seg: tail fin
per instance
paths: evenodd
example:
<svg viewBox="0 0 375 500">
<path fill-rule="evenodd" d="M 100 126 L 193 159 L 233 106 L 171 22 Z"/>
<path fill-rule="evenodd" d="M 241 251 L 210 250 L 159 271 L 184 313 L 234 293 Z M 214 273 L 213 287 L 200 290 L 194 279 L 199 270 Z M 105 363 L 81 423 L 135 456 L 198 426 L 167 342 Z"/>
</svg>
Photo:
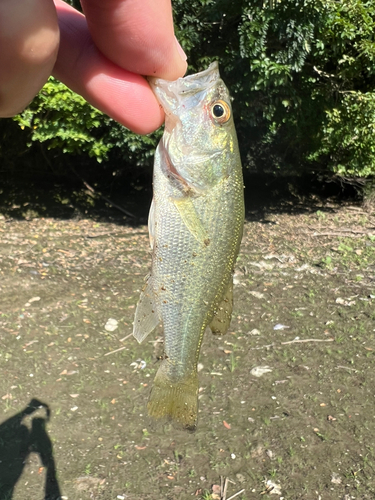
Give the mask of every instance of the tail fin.
<svg viewBox="0 0 375 500">
<path fill-rule="evenodd" d="M 198 390 L 198 377 L 196 369 L 192 371 L 189 375 L 177 380 L 174 372 L 175 368 L 168 359 L 164 360 L 157 373 L 154 381 L 154 385 L 151 392 L 148 404 L 148 411 L 149 415 L 155 418 L 168 417 L 188 430 L 195 430 L 197 420 Z"/>
</svg>

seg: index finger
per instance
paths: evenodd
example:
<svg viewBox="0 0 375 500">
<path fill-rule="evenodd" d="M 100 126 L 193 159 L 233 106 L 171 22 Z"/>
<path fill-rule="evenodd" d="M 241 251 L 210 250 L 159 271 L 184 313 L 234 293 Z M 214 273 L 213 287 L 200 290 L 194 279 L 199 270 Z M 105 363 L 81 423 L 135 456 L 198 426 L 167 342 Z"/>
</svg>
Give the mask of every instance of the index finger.
<svg viewBox="0 0 375 500">
<path fill-rule="evenodd" d="M 145 78 L 139 74 L 133 73 L 119 66 L 104 56 L 94 43 L 88 29 L 86 17 L 61 0 L 55 0 L 58 14 L 60 30 L 60 45 L 57 60 L 53 72 L 56 77 L 96 107 L 136 133 L 145 134 L 156 130 L 163 122 L 164 114 Z"/>
<path fill-rule="evenodd" d="M 156 76 L 169 80 L 174 80 L 184 75 L 187 67 L 185 54 L 175 38 L 173 22 L 171 0 L 82 0 L 81 2 L 87 21 L 89 30 L 95 43 L 104 55 L 121 67 L 133 72 L 144 75 Z"/>
<path fill-rule="evenodd" d="M 184 74 L 186 67 L 185 57 L 177 56 L 183 64 L 179 69 L 169 60 L 168 52 L 178 50 L 173 33 L 173 23 L 163 35 L 158 26 L 155 40 L 159 37 L 159 50 L 150 44 L 146 35 L 151 28 L 150 17 L 146 14 L 147 22 L 143 23 L 137 18 L 139 11 L 133 19 L 133 26 L 129 28 L 130 32 L 122 31 L 124 24 L 117 24 L 117 17 L 112 15 L 117 5 L 131 4 L 133 0 L 108 0 L 101 2 L 96 11 L 89 11 L 90 21 L 62 0 L 54 0 L 58 14 L 60 30 L 60 47 L 53 74 L 73 90 L 81 95 L 93 105 L 133 131 L 140 134 L 150 133 L 159 127 L 164 119 L 164 113 L 150 87 L 141 74 L 156 74 L 173 80 Z M 99 47 L 88 28 L 88 22 L 91 22 L 91 30 L 101 39 L 108 37 L 107 45 Z M 155 3 L 162 2 L 169 13 L 171 12 L 169 0 L 155 0 Z M 140 33 L 139 44 L 135 43 L 134 37 L 137 29 Z M 106 16 L 101 12 L 108 7 L 107 22 L 103 22 Z M 151 0 L 142 0 L 142 6 L 146 4 Z M 94 6 L 97 0 L 90 0 Z M 162 57 L 163 49 L 167 53 Z"/>
</svg>

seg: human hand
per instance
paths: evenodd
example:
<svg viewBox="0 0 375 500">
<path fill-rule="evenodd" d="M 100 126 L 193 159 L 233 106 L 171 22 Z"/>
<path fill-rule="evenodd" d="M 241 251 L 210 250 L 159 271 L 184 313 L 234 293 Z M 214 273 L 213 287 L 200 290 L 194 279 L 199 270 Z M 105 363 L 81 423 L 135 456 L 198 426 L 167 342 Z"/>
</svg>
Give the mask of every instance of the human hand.
<svg viewBox="0 0 375 500">
<path fill-rule="evenodd" d="M 186 59 L 174 36 L 172 14 L 170 0 L 81 0 L 86 17 L 61 0 L 27 0 L 20 3 L 13 0 L 0 0 L 0 117 L 11 116 L 21 111 L 41 88 L 51 73 L 96 107 L 135 132 L 148 133 L 159 127 L 164 119 L 164 114 L 143 75 L 150 75 L 172 80 L 184 75 L 186 68 Z"/>
</svg>

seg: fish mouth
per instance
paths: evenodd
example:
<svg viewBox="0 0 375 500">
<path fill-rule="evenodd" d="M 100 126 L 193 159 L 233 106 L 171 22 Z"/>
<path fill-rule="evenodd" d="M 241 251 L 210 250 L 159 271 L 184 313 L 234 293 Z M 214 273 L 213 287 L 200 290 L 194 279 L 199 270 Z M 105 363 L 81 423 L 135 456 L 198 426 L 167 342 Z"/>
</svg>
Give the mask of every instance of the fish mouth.
<svg viewBox="0 0 375 500">
<path fill-rule="evenodd" d="M 196 96 L 197 100 L 200 100 L 200 94 L 214 85 L 220 78 L 218 62 L 215 61 L 205 70 L 195 74 L 189 75 L 183 78 L 180 78 L 174 81 L 170 81 L 159 78 L 149 77 L 148 80 L 152 89 L 161 105 L 163 106 L 165 113 L 169 115 L 171 113 L 176 114 L 183 101 L 187 99 L 192 99 Z"/>
</svg>

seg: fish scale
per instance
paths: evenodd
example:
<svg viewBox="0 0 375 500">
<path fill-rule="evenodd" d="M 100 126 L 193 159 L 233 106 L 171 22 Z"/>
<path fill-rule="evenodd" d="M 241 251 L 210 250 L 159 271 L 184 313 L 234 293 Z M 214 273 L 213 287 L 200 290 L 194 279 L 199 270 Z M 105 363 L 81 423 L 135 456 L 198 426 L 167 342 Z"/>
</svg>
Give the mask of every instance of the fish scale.
<svg viewBox="0 0 375 500">
<path fill-rule="evenodd" d="M 153 247 L 151 275 L 141 295 L 136 311 L 133 334 L 140 342 L 161 322 L 163 327 L 165 356 L 156 375 L 148 404 L 149 414 L 157 418 L 169 417 L 186 428 L 194 429 L 197 421 L 197 400 L 198 386 L 197 365 L 204 332 L 209 325 L 213 332 L 224 334 L 229 325 L 232 305 L 232 275 L 243 231 L 244 211 L 242 170 L 228 92 L 219 75 L 217 63 L 213 63 L 206 71 L 171 82 L 152 78 L 150 83 L 166 114 L 165 132 L 155 154 L 153 189 L 154 193 L 149 222 L 150 238 Z"/>
</svg>

